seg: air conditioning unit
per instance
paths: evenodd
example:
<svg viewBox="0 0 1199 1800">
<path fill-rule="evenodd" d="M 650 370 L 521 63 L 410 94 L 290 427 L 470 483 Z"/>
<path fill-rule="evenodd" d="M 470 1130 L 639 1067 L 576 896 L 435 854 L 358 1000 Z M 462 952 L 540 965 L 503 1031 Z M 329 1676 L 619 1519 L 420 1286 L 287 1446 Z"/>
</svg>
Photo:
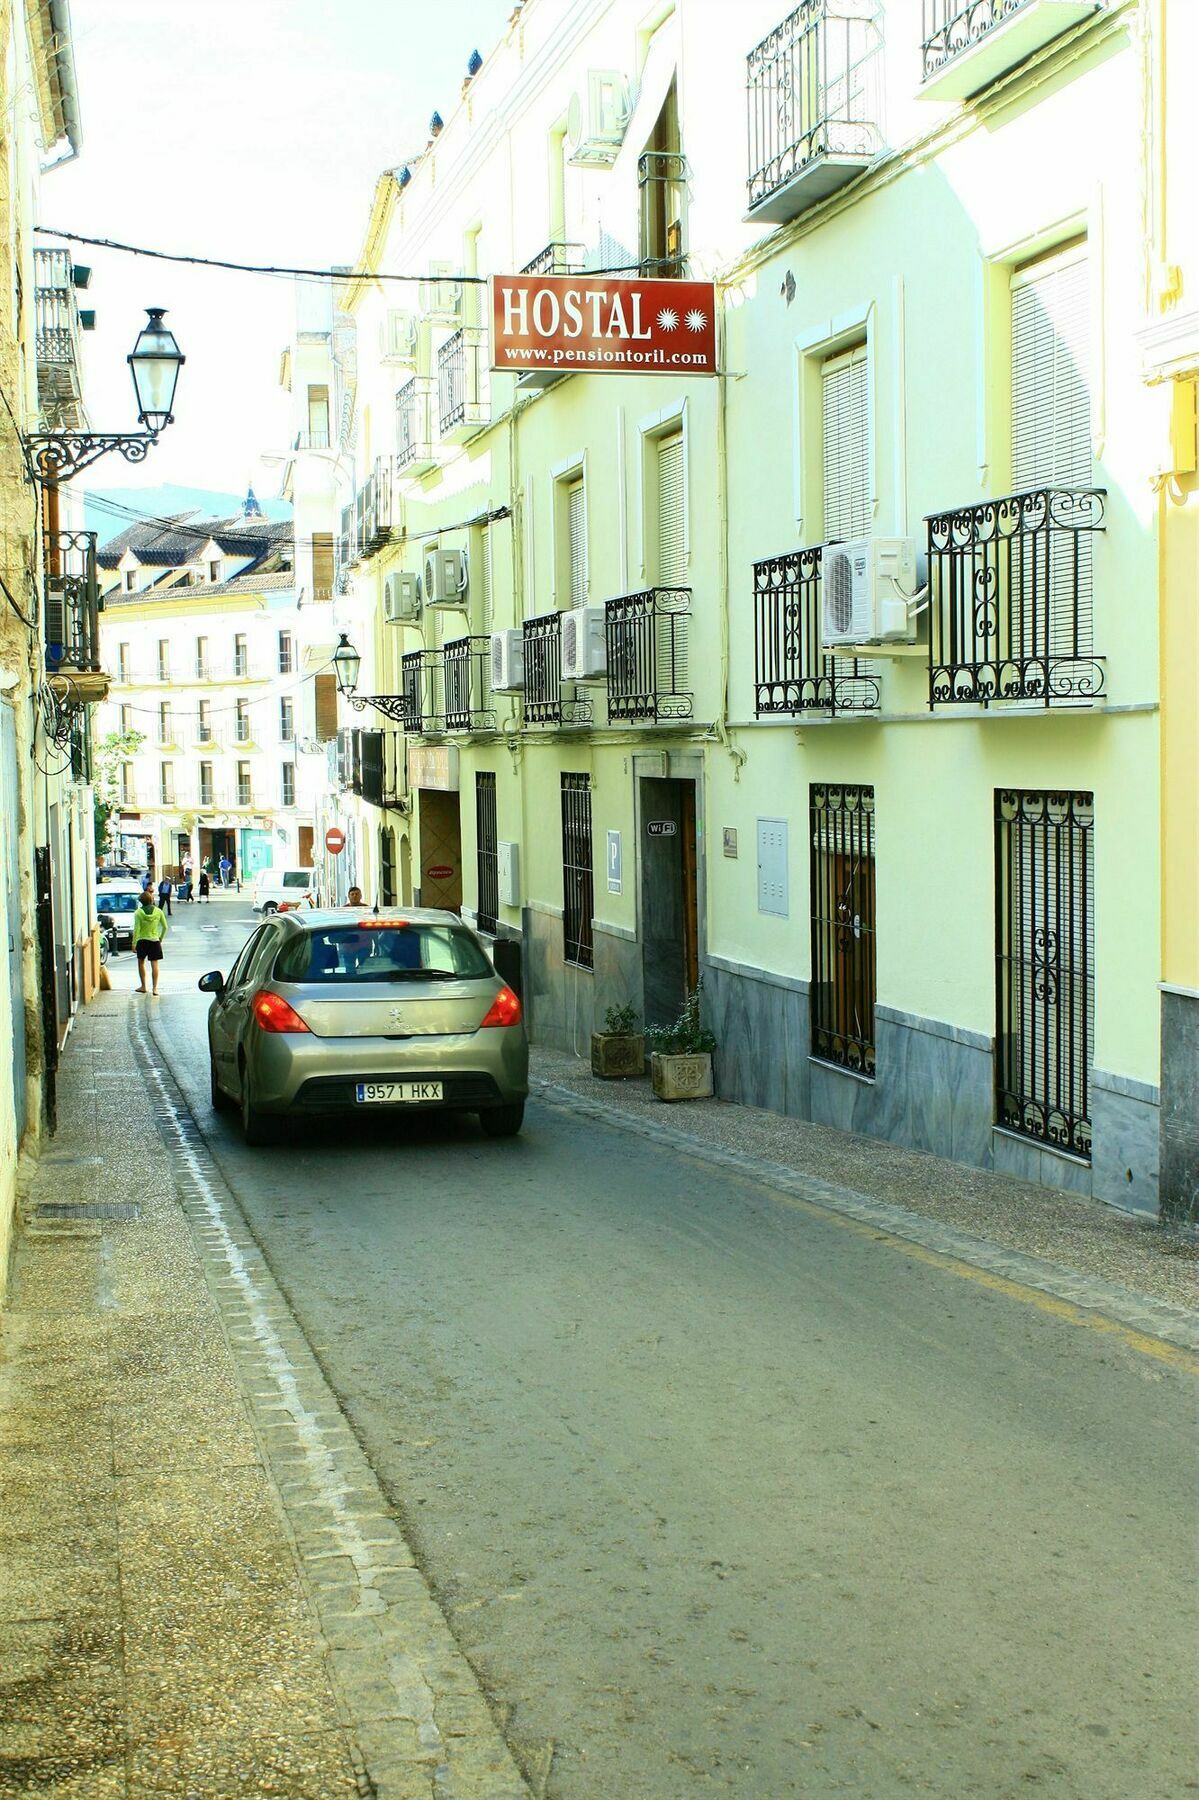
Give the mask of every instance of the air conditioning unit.
<svg viewBox="0 0 1199 1800">
<path fill-rule="evenodd" d="M 383 361 L 389 363 L 408 363 L 414 360 L 417 342 L 418 321 L 413 313 L 396 309 L 390 309 L 380 327 L 380 350 Z"/>
<path fill-rule="evenodd" d="M 493 692 L 506 693 L 522 693 L 524 689 L 523 632 L 519 630 L 504 630 L 491 633 L 490 654 L 491 688 Z"/>
<path fill-rule="evenodd" d="M 568 107 L 566 145 L 568 162 L 579 167 L 604 168 L 613 165 L 621 146 L 630 114 L 630 97 L 627 83 L 620 74 L 607 70 L 593 70 L 588 72 L 584 88 L 572 96 Z"/>
<path fill-rule="evenodd" d="M 607 673 L 605 610 L 602 605 L 589 605 L 564 612 L 561 623 L 561 675 L 563 680 L 584 682 L 603 679 Z"/>
<path fill-rule="evenodd" d="M 911 539 L 879 537 L 825 545 L 822 551 L 822 641 L 827 647 L 915 640 L 916 620 L 908 604 L 917 590 L 917 562 L 915 541 Z"/>
<path fill-rule="evenodd" d="M 425 554 L 424 599 L 427 607 L 465 610 L 468 603 L 468 572 L 466 554 L 462 549 L 437 547 Z"/>
<path fill-rule="evenodd" d="M 420 307 L 422 312 L 429 316 L 447 320 L 457 320 L 462 298 L 462 283 L 454 278 L 455 268 L 451 261 L 432 261 L 429 266 L 429 275 L 419 283 Z"/>
<path fill-rule="evenodd" d="M 384 585 L 384 619 L 390 623 L 414 622 L 419 619 L 421 610 L 419 577 L 411 572 L 394 572 L 386 577 Z"/>
</svg>

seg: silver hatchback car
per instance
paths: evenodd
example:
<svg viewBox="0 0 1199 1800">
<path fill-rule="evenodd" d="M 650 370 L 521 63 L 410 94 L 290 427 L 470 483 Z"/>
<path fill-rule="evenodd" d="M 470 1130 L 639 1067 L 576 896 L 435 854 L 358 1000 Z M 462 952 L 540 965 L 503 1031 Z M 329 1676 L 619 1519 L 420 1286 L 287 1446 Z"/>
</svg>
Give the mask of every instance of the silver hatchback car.
<svg viewBox="0 0 1199 1800">
<path fill-rule="evenodd" d="M 240 1107 L 246 1143 L 269 1142 L 280 1116 L 390 1109 L 476 1111 L 489 1136 L 510 1136 L 520 1131 L 528 1088 L 528 1045 L 519 998 L 497 975 L 477 936 L 451 912 L 408 908 L 382 915 L 356 910 L 307 910 L 270 917 L 249 939 L 226 977 L 215 971 L 203 976 L 197 986 L 214 997 L 208 1017 L 212 1105 L 217 1111 Z"/>
</svg>

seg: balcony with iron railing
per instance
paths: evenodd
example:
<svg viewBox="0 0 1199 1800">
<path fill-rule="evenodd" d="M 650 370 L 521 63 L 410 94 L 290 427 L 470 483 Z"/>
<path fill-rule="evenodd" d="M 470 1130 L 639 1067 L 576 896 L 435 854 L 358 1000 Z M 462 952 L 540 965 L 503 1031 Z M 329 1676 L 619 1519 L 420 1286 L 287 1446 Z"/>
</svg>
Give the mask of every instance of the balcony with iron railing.
<svg viewBox="0 0 1199 1800">
<path fill-rule="evenodd" d="M 922 0 L 922 97 L 940 100 L 960 100 L 968 98 L 1026 60 L 1063 33 L 1102 11 L 1106 0 Z"/>
<path fill-rule="evenodd" d="M 346 786 L 367 803 L 380 807 L 390 807 L 398 804 L 405 792 L 403 739 L 401 734 L 391 730 L 355 729 L 348 733 L 349 745 Z"/>
<path fill-rule="evenodd" d="M 1104 692 L 1104 661 L 1093 652 L 1092 621 L 1095 534 L 1103 529 L 1105 493 L 1100 489 L 1050 488 L 1027 491 L 931 516 L 927 519 L 930 623 L 929 706 L 1021 702 L 1044 706 L 1088 707 Z"/>
<path fill-rule="evenodd" d="M 401 689 L 405 729 L 415 735 L 434 735 L 440 733 L 444 725 L 442 654 L 435 650 L 417 650 L 403 654 L 401 661 Z"/>
<path fill-rule="evenodd" d="M 447 642 L 442 649 L 443 673 L 444 725 L 447 732 L 489 732 L 496 730 L 496 717 L 490 689 L 490 636 L 474 635 Z"/>
<path fill-rule="evenodd" d="M 805 0 L 748 55 L 748 220 L 778 224 L 794 218 L 856 178 L 876 156 L 881 146 L 880 40 L 875 0 Z"/>
<path fill-rule="evenodd" d="M 584 269 L 586 261 L 586 249 L 582 244 L 560 241 L 555 241 L 548 244 L 519 271 L 524 275 L 534 276 L 545 275 L 566 275 L 580 272 Z"/>
<path fill-rule="evenodd" d="M 371 474 L 356 495 L 354 510 L 355 555 L 357 559 L 369 558 L 390 541 L 393 521 L 392 467 L 391 458 L 376 458 Z"/>
<path fill-rule="evenodd" d="M 453 334 L 438 350 L 438 410 L 440 435 L 444 441 L 463 441 L 490 422 L 487 345 L 486 334 L 482 327 L 465 326 Z"/>
<path fill-rule="evenodd" d="M 70 675 L 78 691 L 83 677 L 92 678 L 81 698 L 103 699 L 109 679 L 101 673 L 99 627 L 100 600 L 96 563 L 97 534 L 85 531 L 58 531 L 46 533 L 43 614 L 46 672 Z"/>
<path fill-rule="evenodd" d="M 677 151 L 646 151 L 638 158 L 638 182 L 640 202 L 640 249 L 639 272 L 643 277 L 658 279 L 684 279 L 688 272 L 684 241 L 683 212 L 688 166 L 685 157 Z"/>
<path fill-rule="evenodd" d="M 694 710 L 689 667 L 690 588 L 656 588 L 607 601 L 605 605 L 605 635 L 607 678 L 607 707 L 609 722 L 663 722 L 690 719 Z"/>
<path fill-rule="evenodd" d="M 417 477 L 436 467 L 440 459 L 435 428 L 435 408 L 437 404 L 437 377 L 418 374 L 402 385 L 396 396 L 396 471 L 403 477 Z"/>
<path fill-rule="evenodd" d="M 795 716 L 812 711 L 833 715 L 877 709 L 881 696 L 877 672 L 870 662 L 851 657 L 835 657 L 825 650 L 822 639 L 822 545 L 815 545 L 754 564 L 755 717 Z"/>
<path fill-rule="evenodd" d="M 35 349 L 38 377 L 39 404 L 46 424 L 64 429 L 84 427 L 85 421 L 82 399 L 81 344 L 82 320 L 77 301 L 75 273 L 68 251 L 39 247 L 33 251 L 35 290 Z"/>
<path fill-rule="evenodd" d="M 573 683 L 563 683 L 561 665 L 561 613 L 555 612 L 523 621 L 524 719 L 525 724 L 590 725 L 593 721 L 593 704 L 590 696 L 578 696 Z"/>
</svg>

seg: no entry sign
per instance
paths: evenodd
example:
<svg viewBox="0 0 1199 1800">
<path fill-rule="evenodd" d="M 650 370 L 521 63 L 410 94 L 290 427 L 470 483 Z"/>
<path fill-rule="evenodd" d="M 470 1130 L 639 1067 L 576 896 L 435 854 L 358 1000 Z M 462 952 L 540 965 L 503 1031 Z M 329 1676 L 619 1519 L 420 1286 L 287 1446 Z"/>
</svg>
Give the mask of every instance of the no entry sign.
<svg viewBox="0 0 1199 1800">
<path fill-rule="evenodd" d="M 716 374 L 715 290 L 712 282 L 662 279 L 618 279 L 604 276 L 492 276 L 491 366 L 495 369 L 601 373 Z"/>
<path fill-rule="evenodd" d="M 334 827 L 327 830 L 325 836 L 325 846 L 328 852 L 334 855 L 340 854 L 345 846 L 345 836 L 343 831 L 339 828 Z"/>
</svg>

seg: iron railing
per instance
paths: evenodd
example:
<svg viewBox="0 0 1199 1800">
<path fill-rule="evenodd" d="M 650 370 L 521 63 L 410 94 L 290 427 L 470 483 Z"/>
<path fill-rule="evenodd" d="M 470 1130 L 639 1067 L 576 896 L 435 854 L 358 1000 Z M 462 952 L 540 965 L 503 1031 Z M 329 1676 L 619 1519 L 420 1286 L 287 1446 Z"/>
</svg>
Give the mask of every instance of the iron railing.
<svg viewBox="0 0 1199 1800">
<path fill-rule="evenodd" d="M 656 588 L 616 598 L 605 603 L 605 624 L 608 716 L 611 721 L 658 721 L 690 719 L 693 708 L 688 656 L 691 592 L 690 588 Z"/>
<path fill-rule="evenodd" d="M 561 613 L 553 612 L 523 621 L 524 693 L 524 719 L 527 724 L 588 724 L 592 722 L 593 710 L 590 698 L 578 698 L 572 684 L 563 684 L 561 670 Z"/>
<path fill-rule="evenodd" d="M 683 279 L 688 274 L 683 235 L 683 188 L 688 176 L 687 161 L 680 152 L 646 151 L 638 159 L 638 180 L 640 199 L 640 237 L 641 253 L 639 271 L 644 278 Z"/>
<path fill-rule="evenodd" d="M 1029 0 L 923 0 L 922 25 L 922 78 L 926 81 L 956 57 L 971 49 L 991 31 L 1024 7 Z"/>
<path fill-rule="evenodd" d="M 490 690 L 490 636 L 472 635 L 448 642 L 443 649 L 444 724 L 447 731 L 495 731 L 496 717 Z"/>
<path fill-rule="evenodd" d="M 417 735 L 435 733 L 443 729 L 444 721 L 442 662 L 440 652 L 433 650 L 418 650 L 404 654 L 401 660 L 401 689 L 405 729 Z"/>
<path fill-rule="evenodd" d="M 371 474 L 356 495 L 354 511 L 356 554 L 359 559 L 369 558 L 390 541 L 393 521 L 392 494 L 392 466 L 390 458 L 376 458 Z"/>
<path fill-rule="evenodd" d="M 582 272 L 586 261 L 586 248 L 581 244 L 559 241 L 550 243 L 525 265 L 520 273 L 531 276 L 546 275 L 562 275 Z"/>
<path fill-rule="evenodd" d="M 1027 700 L 1046 705 L 1087 705 L 1104 690 L 1103 660 L 1094 655 L 1092 641 L 1093 534 L 1103 528 L 1104 490 L 1055 488 L 1027 491 L 927 518 L 930 595 L 930 706 Z"/>
<path fill-rule="evenodd" d="M 593 933 L 594 889 L 591 794 L 588 775 L 580 773 L 562 773 L 561 780 L 563 894 L 563 961 L 589 969 L 594 966 Z"/>
<path fill-rule="evenodd" d="M 875 0 L 805 0 L 748 55 L 749 208 L 754 208 L 791 181 L 822 154 L 869 157 L 879 148 L 879 107 L 872 67 L 878 45 Z"/>
<path fill-rule="evenodd" d="M 388 807 L 396 804 L 405 791 L 402 739 L 398 733 L 388 730 L 354 729 L 347 734 L 348 745 L 342 754 L 345 759 L 345 785 L 368 803 L 381 807 Z"/>
<path fill-rule="evenodd" d="M 869 1078 L 875 1073 L 874 1015 L 876 989 L 874 787 L 813 783 L 810 789 L 812 972 L 810 994 L 812 1055 Z"/>
<path fill-rule="evenodd" d="M 495 772 L 481 771 L 476 773 L 476 850 L 477 884 L 476 925 L 479 930 L 494 935 L 498 928 L 499 888 L 498 877 L 498 822 Z"/>
<path fill-rule="evenodd" d="M 43 614 L 46 670 L 51 673 L 59 671 L 100 672 L 99 614 L 100 604 L 96 565 L 97 533 L 82 531 L 61 531 L 46 533 Z"/>
<path fill-rule="evenodd" d="M 335 547 L 335 582 L 340 592 L 346 591 L 350 568 L 358 559 L 356 506 L 352 503 L 340 510 L 340 528 Z"/>
<path fill-rule="evenodd" d="M 1091 1152 L 1090 1088 L 1094 1037 L 1094 798 L 1092 793 L 1001 791 L 995 792 L 997 964 L 996 1118 L 1002 1127 L 1089 1160 Z"/>
<path fill-rule="evenodd" d="M 817 711 L 831 714 L 872 710 L 880 704 L 880 684 L 874 665 L 861 659 L 833 657 L 824 650 L 822 639 L 822 546 L 816 545 L 754 564 L 755 716 L 788 715 Z"/>
<path fill-rule="evenodd" d="M 34 247 L 35 348 L 40 408 L 48 423 L 80 427 L 84 424 L 82 401 L 80 340 L 81 324 L 70 254 L 66 250 Z"/>
<path fill-rule="evenodd" d="M 486 410 L 486 379 L 487 357 L 485 336 L 478 327 L 463 327 L 453 334 L 438 350 L 438 412 L 440 433 L 444 435 L 460 426 L 483 423 Z"/>
<path fill-rule="evenodd" d="M 411 470 L 415 467 L 427 465 L 435 460 L 432 424 L 432 414 L 435 377 L 419 375 L 411 378 L 396 393 L 396 467 L 398 471 Z"/>
</svg>

